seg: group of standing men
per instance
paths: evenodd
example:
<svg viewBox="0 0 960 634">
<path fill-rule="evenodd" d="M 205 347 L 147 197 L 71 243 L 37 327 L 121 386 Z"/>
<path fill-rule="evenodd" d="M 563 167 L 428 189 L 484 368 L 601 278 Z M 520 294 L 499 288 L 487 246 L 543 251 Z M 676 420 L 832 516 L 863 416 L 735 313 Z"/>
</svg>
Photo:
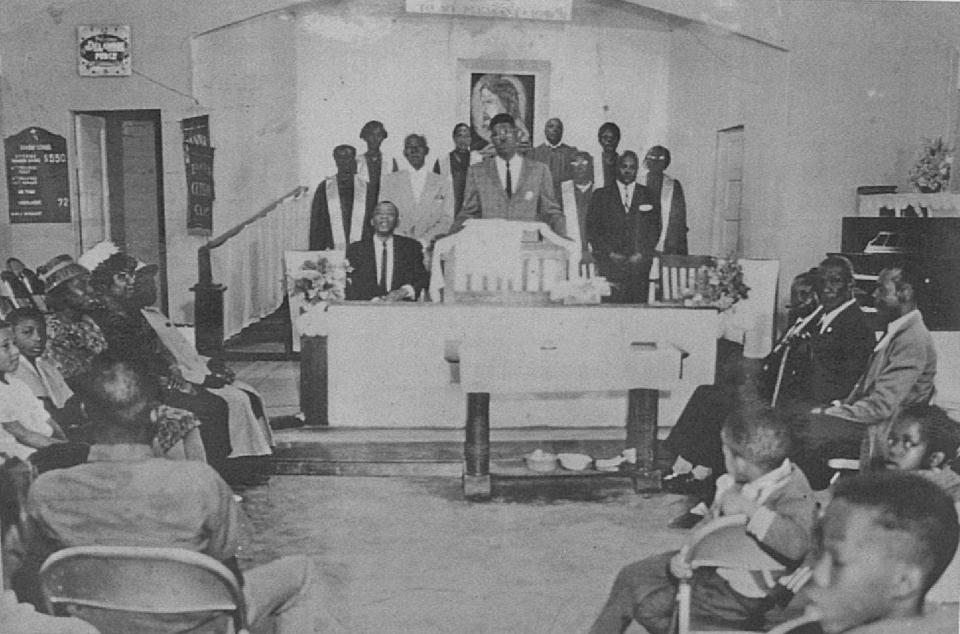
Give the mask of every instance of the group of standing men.
<svg viewBox="0 0 960 634">
<path fill-rule="evenodd" d="M 398 161 L 387 158 L 379 148 L 388 135 L 383 123 L 373 120 L 364 125 L 360 135 L 368 149 L 360 157 L 352 145 L 338 145 L 333 152 L 338 173 L 319 184 L 312 202 L 309 249 L 344 249 L 353 269 L 347 291 L 347 299 L 416 299 L 429 281 L 423 253 L 429 254 L 436 239 L 457 231 L 472 217 L 545 222 L 556 233 L 581 244 L 581 265 L 593 265 L 612 285 L 611 303 L 641 303 L 647 300 L 647 283 L 653 259 L 657 254 L 687 254 L 686 204 L 681 183 L 664 173 L 670 162 L 670 151 L 657 145 L 647 152 L 642 167 L 635 151 L 618 152 L 620 129 L 614 122 L 603 123 L 598 132 L 599 158 L 562 142 L 564 125 L 557 117 L 547 121 L 544 130 L 545 142 L 525 155 L 519 153 L 518 127 L 511 115 L 499 114 L 490 121 L 491 145 L 480 152 L 470 149 L 470 126 L 461 122 L 453 129 L 454 150 L 436 160 L 432 171 L 425 166 L 429 148 L 424 136 L 410 133 L 404 140 L 405 169 L 398 169 Z"/>
</svg>

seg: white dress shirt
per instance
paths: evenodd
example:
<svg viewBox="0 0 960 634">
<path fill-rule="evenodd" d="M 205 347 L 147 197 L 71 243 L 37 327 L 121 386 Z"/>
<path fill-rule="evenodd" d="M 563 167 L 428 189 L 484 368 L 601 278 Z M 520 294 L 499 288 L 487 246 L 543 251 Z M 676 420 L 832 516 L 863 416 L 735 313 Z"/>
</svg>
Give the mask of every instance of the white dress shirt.
<svg viewBox="0 0 960 634">
<path fill-rule="evenodd" d="M 393 244 L 393 236 L 388 237 L 385 241 L 381 238 L 375 235 L 373 237 L 376 266 L 377 281 L 385 287 L 389 293 L 391 287 L 394 261 Z M 386 245 L 386 254 L 387 258 L 386 269 L 386 280 L 381 280 L 380 276 L 383 269 L 383 255 L 384 245 Z"/>
<path fill-rule="evenodd" d="M 856 298 L 851 298 L 851 299 L 843 303 L 838 307 L 823 315 L 820 322 L 819 333 L 822 334 L 827 331 L 828 328 L 834 319 L 843 311 L 856 302 Z"/>
<path fill-rule="evenodd" d="M 428 171 L 425 167 L 418 170 L 412 168 L 409 172 L 411 187 L 413 194 L 415 200 L 419 203 L 424 189 Z"/>
<path fill-rule="evenodd" d="M 393 278 L 394 266 L 394 239 L 392 235 L 386 241 L 387 260 L 386 269 L 386 279 L 383 285 L 390 293 Z M 384 240 L 376 235 L 372 237 L 374 248 L 374 253 L 375 257 L 377 281 L 380 283 L 380 274 L 383 264 L 383 258 Z M 405 290 L 409 298 L 415 298 L 416 293 L 413 286 L 409 284 L 405 284 L 397 290 Z"/>
<path fill-rule="evenodd" d="M 628 184 L 626 184 L 620 181 L 616 181 L 620 192 L 621 200 L 624 206 L 625 213 L 629 211 L 629 207 L 633 200 L 636 182 L 635 181 Z"/>
<path fill-rule="evenodd" d="M 509 161 L 511 177 L 512 193 L 516 193 L 522 164 L 522 157 L 516 153 Z M 499 156 L 495 159 L 498 172 L 502 186 L 506 190 L 507 161 Z"/>
</svg>

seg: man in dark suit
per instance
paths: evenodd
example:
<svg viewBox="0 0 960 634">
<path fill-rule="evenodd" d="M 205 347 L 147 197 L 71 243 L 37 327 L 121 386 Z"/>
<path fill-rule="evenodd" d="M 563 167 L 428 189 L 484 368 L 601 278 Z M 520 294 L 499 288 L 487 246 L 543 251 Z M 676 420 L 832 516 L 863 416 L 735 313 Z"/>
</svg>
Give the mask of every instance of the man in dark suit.
<svg viewBox="0 0 960 634">
<path fill-rule="evenodd" d="M 428 282 L 428 274 L 424 266 L 423 249 L 417 240 L 394 234 L 399 218 L 399 210 L 391 201 L 382 201 L 375 206 L 370 223 L 374 232 L 370 238 L 350 244 L 347 250 L 347 259 L 352 269 L 348 275 L 346 294 L 347 300 L 363 300 L 380 299 L 386 301 L 415 301 Z"/>
<path fill-rule="evenodd" d="M 831 256 L 820 262 L 819 269 L 823 285 L 821 293 L 822 316 L 813 326 L 810 342 L 811 356 L 810 395 L 816 404 L 827 403 L 847 397 L 865 368 L 876 341 L 873 332 L 867 324 L 863 313 L 853 294 L 855 282 L 853 264 L 844 256 Z"/>
<path fill-rule="evenodd" d="M 655 200 L 647 189 L 635 181 L 640 164 L 634 151 L 626 151 L 618 158 L 618 181 L 596 191 L 591 199 L 587 220 L 587 235 L 599 273 L 611 283 L 612 291 L 609 301 L 613 303 L 641 303 L 646 301 L 649 274 L 660 227 L 660 214 Z"/>
<path fill-rule="evenodd" d="M 518 132 L 512 116 L 502 113 L 491 118 L 491 138 L 497 155 L 469 167 L 462 208 L 451 227 L 450 233 L 458 231 L 466 220 L 473 218 L 500 218 L 515 220 L 546 222 L 555 233 L 566 236 L 563 212 L 555 197 L 552 178 L 548 167 L 542 163 L 527 159 L 517 153 L 518 143 Z"/>
<path fill-rule="evenodd" d="M 562 208 L 564 204 L 561 191 L 561 183 L 571 178 L 571 163 L 578 148 L 562 143 L 564 128 L 562 121 L 558 118 L 551 118 L 546 122 L 544 130 L 545 142 L 532 150 L 529 155 L 531 159 L 541 162 L 548 166 L 553 180 L 554 194 Z"/>
</svg>

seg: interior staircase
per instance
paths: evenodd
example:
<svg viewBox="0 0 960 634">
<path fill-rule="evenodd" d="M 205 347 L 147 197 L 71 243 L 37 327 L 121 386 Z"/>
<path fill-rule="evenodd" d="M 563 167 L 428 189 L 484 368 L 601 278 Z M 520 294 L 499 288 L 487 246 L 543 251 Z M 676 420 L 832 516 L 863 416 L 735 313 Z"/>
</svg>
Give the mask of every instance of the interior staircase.
<svg viewBox="0 0 960 634">
<path fill-rule="evenodd" d="M 259 360 L 270 361 L 297 360 L 300 356 L 292 350 L 290 338 L 291 326 L 288 304 L 285 298 L 283 303 L 277 310 L 258 321 L 244 328 L 241 332 L 224 342 L 223 357 L 228 360 L 241 361 L 255 361 Z"/>
</svg>

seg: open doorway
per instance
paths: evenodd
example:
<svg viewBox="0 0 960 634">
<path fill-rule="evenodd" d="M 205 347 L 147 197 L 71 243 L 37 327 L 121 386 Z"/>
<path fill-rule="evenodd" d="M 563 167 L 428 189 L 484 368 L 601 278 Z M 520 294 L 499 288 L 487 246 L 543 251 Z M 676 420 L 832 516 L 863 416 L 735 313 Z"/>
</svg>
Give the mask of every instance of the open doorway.
<svg viewBox="0 0 960 634">
<path fill-rule="evenodd" d="M 161 121 L 160 110 L 116 110 L 74 112 L 76 139 L 80 250 L 85 250 L 105 239 L 110 239 L 128 253 L 147 263 L 159 264 L 158 284 L 162 311 L 168 312 L 162 156 Z"/>
</svg>

